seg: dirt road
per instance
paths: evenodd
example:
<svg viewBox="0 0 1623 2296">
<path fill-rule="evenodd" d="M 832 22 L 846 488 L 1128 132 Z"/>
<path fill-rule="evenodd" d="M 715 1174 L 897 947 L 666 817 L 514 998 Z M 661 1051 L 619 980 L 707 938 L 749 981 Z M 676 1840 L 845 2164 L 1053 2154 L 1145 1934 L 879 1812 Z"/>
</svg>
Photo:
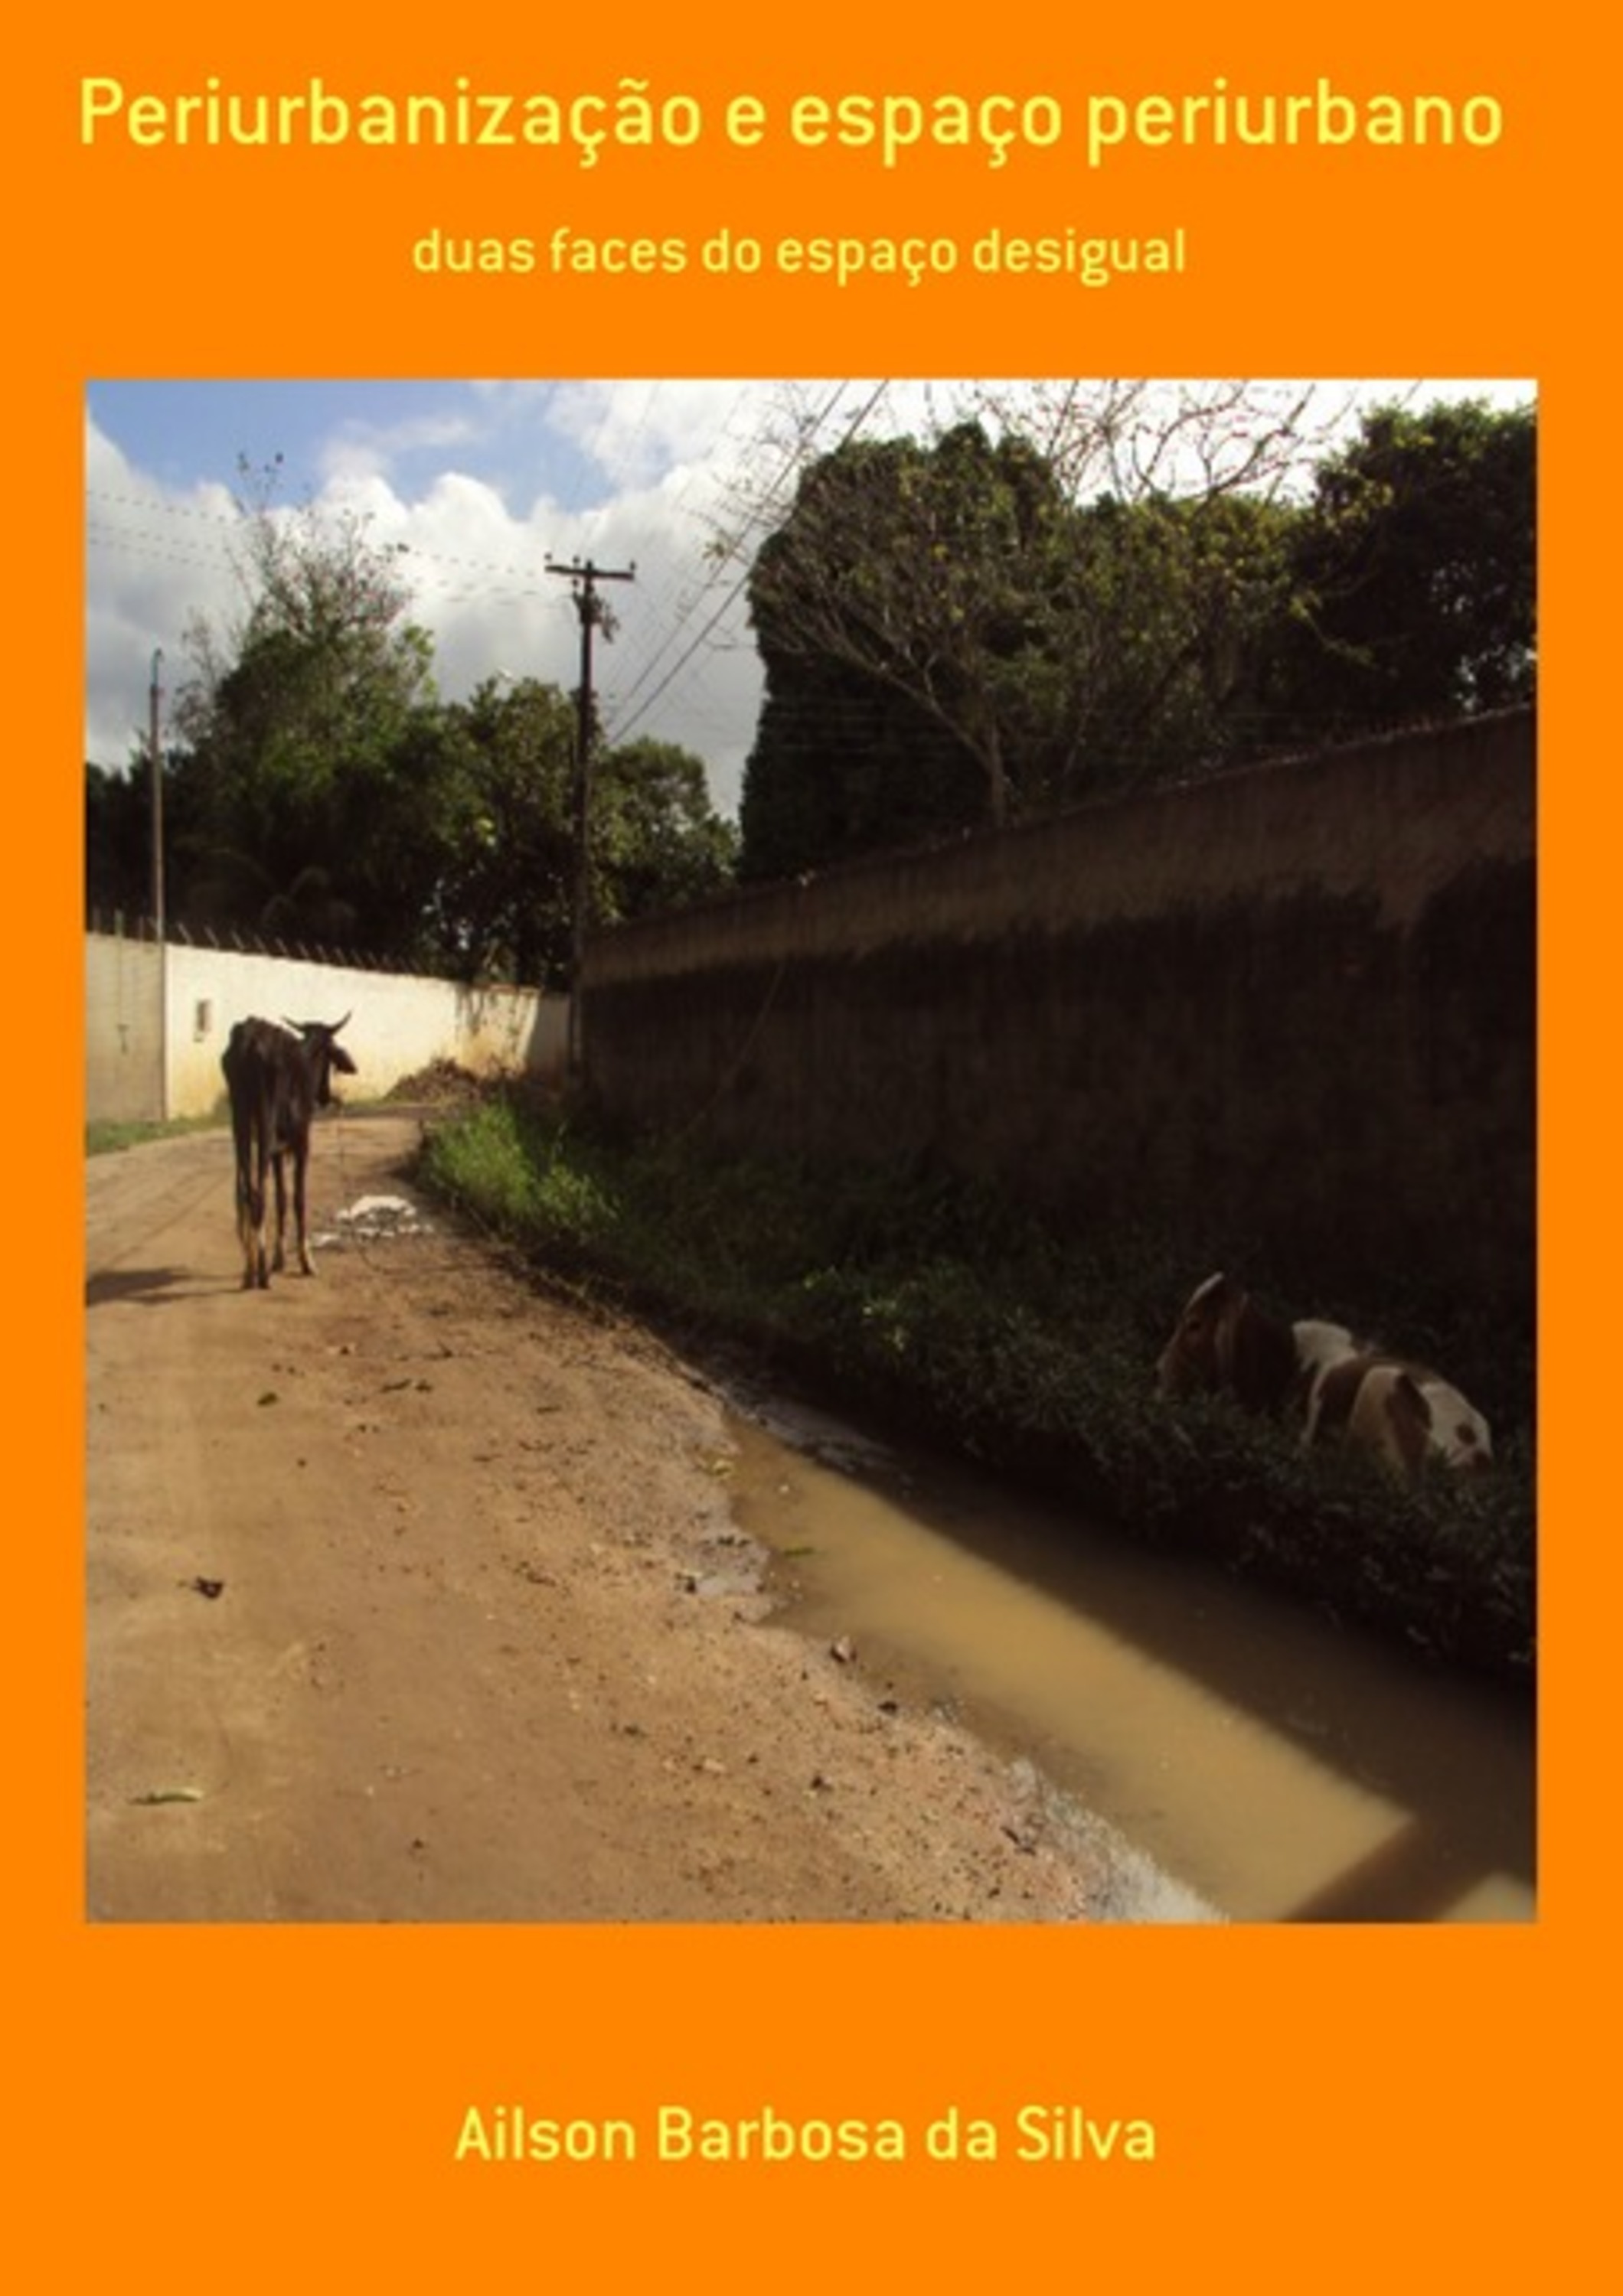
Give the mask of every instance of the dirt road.
<svg viewBox="0 0 1623 2296">
<path fill-rule="evenodd" d="M 419 1134 L 412 1114 L 335 1118 L 317 1129 L 310 1177 L 318 1275 L 241 1291 L 225 1134 L 170 1140 L 87 1163 L 87 1912 L 101 1920 L 1047 1920 L 1133 1915 L 1121 1860 L 1033 1778 L 929 1716 L 901 1709 L 855 1667 L 772 1623 L 761 1554 L 729 1514 L 729 1423 L 717 1395 L 647 1334 L 543 1296 L 477 1241 L 416 1205 L 401 1171 Z"/>
</svg>

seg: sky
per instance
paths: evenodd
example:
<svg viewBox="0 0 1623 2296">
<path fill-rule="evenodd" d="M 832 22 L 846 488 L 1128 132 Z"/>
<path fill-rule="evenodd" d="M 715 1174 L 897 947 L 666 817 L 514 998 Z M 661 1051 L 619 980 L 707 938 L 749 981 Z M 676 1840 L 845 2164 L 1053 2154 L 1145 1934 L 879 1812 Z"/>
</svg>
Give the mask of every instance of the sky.
<svg viewBox="0 0 1623 2296">
<path fill-rule="evenodd" d="M 579 628 L 567 583 L 544 570 L 577 555 L 637 573 L 613 591 L 617 633 L 594 652 L 595 680 L 606 740 L 647 736 L 680 743 L 705 760 L 713 804 L 735 813 L 762 689 L 744 601 L 750 552 L 793 496 L 795 436 L 820 453 L 851 436 L 927 435 L 975 404 L 978 386 L 965 382 L 619 379 L 609 381 L 115 381 L 86 387 L 87 759 L 117 768 L 145 738 L 154 652 L 166 703 L 189 674 L 188 633 L 201 619 L 227 635 L 244 606 L 235 537 L 244 478 L 281 460 L 274 501 L 358 512 L 379 545 L 403 545 L 411 616 L 432 632 L 440 692 L 455 701 L 490 676 L 538 676 L 571 690 L 577 681 Z M 1315 433 L 1335 438 L 1374 399 L 1479 397 L 1513 405 L 1535 395 L 1525 382 L 1444 381 L 1313 385 Z M 1281 381 L 1255 386 L 1271 405 L 1295 398 L 1304 386 Z"/>
</svg>

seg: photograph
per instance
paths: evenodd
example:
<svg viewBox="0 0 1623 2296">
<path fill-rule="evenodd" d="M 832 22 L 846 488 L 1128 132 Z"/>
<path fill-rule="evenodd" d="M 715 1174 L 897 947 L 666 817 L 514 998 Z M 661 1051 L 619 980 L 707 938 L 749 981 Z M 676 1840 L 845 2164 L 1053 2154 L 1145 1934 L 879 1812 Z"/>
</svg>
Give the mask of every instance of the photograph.
<svg viewBox="0 0 1623 2296">
<path fill-rule="evenodd" d="M 1536 391 L 1525 382 L 1055 381 L 93 381 L 86 390 L 87 1916 L 99 1922 L 1524 1923 L 1535 1915 Z"/>
</svg>

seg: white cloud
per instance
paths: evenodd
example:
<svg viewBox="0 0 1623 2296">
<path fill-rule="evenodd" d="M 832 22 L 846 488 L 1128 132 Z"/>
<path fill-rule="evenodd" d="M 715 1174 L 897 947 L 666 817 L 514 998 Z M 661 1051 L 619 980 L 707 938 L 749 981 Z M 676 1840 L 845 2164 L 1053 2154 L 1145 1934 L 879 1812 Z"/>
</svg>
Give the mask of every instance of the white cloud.
<svg viewBox="0 0 1623 2296">
<path fill-rule="evenodd" d="M 164 654 L 160 682 L 170 688 L 180 673 L 182 633 L 200 608 L 224 622 L 240 607 L 242 594 L 229 549 L 235 520 L 227 489 L 209 485 L 181 492 L 168 491 L 132 466 L 114 443 L 87 423 L 87 758 L 118 767 L 145 737 L 154 652 Z"/>
<path fill-rule="evenodd" d="M 736 381 L 652 381 L 569 383 L 554 388 L 547 412 L 551 427 L 617 487 L 647 487 L 676 470 L 717 465 L 747 448 L 754 440 L 765 387 Z"/>
<path fill-rule="evenodd" d="M 433 451 L 449 456 L 477 435 L 468 418 L 449 413 L 439 417 L 417 415 L 394 424 L 345 423 L 325 442 L 320 463 L 323 479 L 337 488 L 358 482 L 371 475 L 385 476 L 404 455 Z"/>
<path fill-rule="evenodd" d="M 638 570 L 617 600 L 619 636 L 595 656 L 601 705 L 612 734 L 622 697 L 634 693 L 638 732 L 684 743 L 706 759 L 716 804 L 734 808 L 759 705 L 760 673 L 737 595 L 719 623 L 713 618 L 738 575 L 718 570 L 704 552 L 724 496 L 724 465 L 743 448 L 739 386 L 620 384 L 521 393 L 513 386 L 490 386 L 486 432 L 465 415 L 368 428 L 350 424 L 325 441 L 315 504 L 360 512 L 377 542 L 403 545 L 414 615 L 433 632 L 441 691 L 456 699 L 498 668 L 573 685 L 578 674 L 578 626 L 567 583 L 545 570 L 578 555 Z M 231 554 L 235 518 L 228 488 L 173 489 L 133 468 L 117 444 L 87 417 L 87 755 L 103 764 L 121 764 L 144 732 L 152 651 L 161 646 L 169 690 L 185 675 L 185 631 L 197 616 L 228 624 L 242 604 Z M 542 490 L 518 510 L 498 483 L 466 469 L 523 415 L 532 455 L 538 415 L 594 475 L 587 506 L 564 509 L 556 494 Z M 436 450 L 435 475 L 412 490 L 398 474 L 408 455 L 419 469 L 424 447 Z"/>
</svg>

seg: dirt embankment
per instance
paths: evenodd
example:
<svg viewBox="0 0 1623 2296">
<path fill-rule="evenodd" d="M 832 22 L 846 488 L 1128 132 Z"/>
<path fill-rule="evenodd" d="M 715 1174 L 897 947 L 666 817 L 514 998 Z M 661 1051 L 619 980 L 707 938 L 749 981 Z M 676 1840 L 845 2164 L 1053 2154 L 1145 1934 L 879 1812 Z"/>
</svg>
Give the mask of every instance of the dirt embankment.
<svg viewBox="0 0 1623 2296">
<path fill-rule="evenodd" d="M 795 1921 L 1139 1918 L 1158 1910 L 1156 1878 L 1114 1839 L 1061 1807 L 1026 1765 L 1006 1763 L 928 1712 L 908 1710 L 847 1659 L 773 1624 L 762 1552 L 734 1523 L 728 1503 L 733 1446 L 721 1399 L 645 1333 L 542 1295 L 479 1242 L 416 1207 L 400 1173 L 417 1138 L 416 1119 L 398 1113 L 324 1123 L 311 1164 L 319 1275 L 241 1292 L 224 1136 L 172 1140 L 87 1165 L 88 1913 L 101 1920 Z"/>
</svg>

